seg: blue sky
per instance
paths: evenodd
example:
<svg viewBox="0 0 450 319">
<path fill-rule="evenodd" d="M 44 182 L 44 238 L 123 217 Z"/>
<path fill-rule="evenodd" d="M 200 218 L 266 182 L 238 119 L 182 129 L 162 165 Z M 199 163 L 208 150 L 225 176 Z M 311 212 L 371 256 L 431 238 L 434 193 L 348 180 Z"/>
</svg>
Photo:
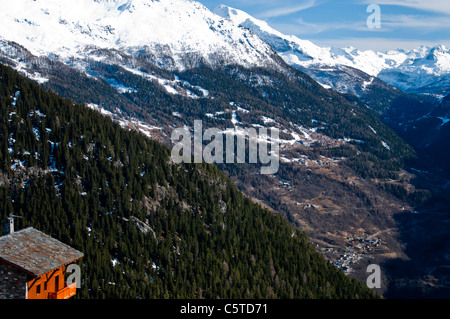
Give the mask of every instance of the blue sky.
<svg viewBox="0 0 450 319">
<path fill-rule="evenodd" d="M 450 48 L 450 0 L 198 0 L 212 11 L 218 4 L 224 4 L 245 11 L 255 17 L 266 21 L 274 28 L 286 34 L 292 34 L 321 46 L 332 46 L 343 47 L 352 46 L 362 50 L 369 49 L 380 51 L 386 51 L 392 49 L 412 49 L 422 45 L 435 45 L 442 44 Z M 373 12 L 367 12 L 367 7 L 371 4 L 377 4 L 380 9 L 380 28 L 368 28 L 367 19 Z"/>
</svg>

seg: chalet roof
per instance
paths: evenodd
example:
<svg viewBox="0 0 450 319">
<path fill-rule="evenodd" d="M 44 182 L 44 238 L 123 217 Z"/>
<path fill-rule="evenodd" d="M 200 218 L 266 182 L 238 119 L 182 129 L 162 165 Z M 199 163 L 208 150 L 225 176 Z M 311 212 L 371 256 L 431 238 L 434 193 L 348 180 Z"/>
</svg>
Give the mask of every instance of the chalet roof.
<svg viewBox="0 0 450 319">
<path fill-rule="evenodd" d="M 0 237 L 0 259 L 21 269 L 30 275 L 37 277 L 61 266 L 72 262 L 84 256 L 83 253 L 31 227 Z"/>
</svg>

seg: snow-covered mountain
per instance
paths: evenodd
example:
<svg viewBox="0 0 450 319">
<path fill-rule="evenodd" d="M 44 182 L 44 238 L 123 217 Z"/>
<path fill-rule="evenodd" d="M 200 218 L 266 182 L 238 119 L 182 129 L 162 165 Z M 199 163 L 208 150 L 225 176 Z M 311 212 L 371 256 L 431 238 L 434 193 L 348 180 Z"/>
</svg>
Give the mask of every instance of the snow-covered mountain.
<svg viewBox="0 0 450 319">
<path fill-rule="evenodd" d="M 399 66 L 383 69 L 378 75 L 378 77 L 391 84 L 410 92 L 433 94 L 439 96 L 444 96 L 450 93 L 450 49 L 442 45 L 434 47 L 425 47 L 405 52 L 399 51 L 398 55 L 408 56 Z"/>
<path fill-rule="evenodd" d="M 73 1 L 65 0 L 2 0 L 3 6 L 9 9 L 0 11 L 0 54 L 12 57 L 16 52 L 11 42 L 21 45 L 36 57 L 46 57 L 84 69 L 86 65 L 82 61 L 86 59 L 101 61 L 112 55 L 126 55 L 133 58 L 142 58 L 168 70 L 184 70 L 200 65 L 213 66 L 235 64 L 247 67 L 279 67 L 279 61 L 273 58 L 275 51 L 289 64 L 307 73 L 324 86 L 361 96 L 373 85 L 386 86 L 377 79 L 408 92 L 444 95 L 450 92 L 450 50 L 443 46 L 431 48 L 423 47 L 408 51 L 401 50 L 384 53 L 369 50 L 363 51 L 350 47 L 342 48 L 319 47 L 310 41 L 300 39 L 295 36 L 285 35 L 269 26 L 266 22 L 259 20 L 240 10 L 221 5 L 212 12 L 198 2 L 186 0 L 86 0 Z"/>
<path fill-rule="evenodd" d="M 408 92 L 425 93 L 444 95 L 450 92 L 450 50 L 444 46 L 428 47 L 423 46 L 413 50 L 400 50 L 385 52 L 377 52 L 370 50 L 362 51 L 352 47 L 343 48 L 319 47 L 310 41 L 300 39 L 296 36 L 283 34 L 269 26 L 265 21 L 259 20 L 240 10 L 221 5 L 213 11 L 217 14 L 244 28 L 251 30 L 266 42 L 272 46 L 287 63 L 308 73 L 321 84 L 351 93 L 355 93 L 355 85 L 343 85 L 348 82 L 349 76 L 344 76 L 342 81 L 333 81 L 334 73 L 352 73 L 351 69 L 357 69 L 364 72 L 369 76 L 356 84 L 364 88 L 373 81 L 373 77 L 377 77 L 389 84 Z"/>
<path fill-rule="evenodd" d="M 252 33 L 236 26 L 231 22 L 214 14 L 200 3 L 186 0 L 79 0 L 75 1 L 65 0 L 47 0 L 43 1 L 23 0 L 2 0 L 2 7 L 9 9 L 0 11 L 0 49 L 8 52 L 8 40 L 19 44 L 36 56 L 45 56 L 64 62 L 72 58 L 87 57 L 94 59 L 103 59 L 98 54 L 99 50 L 115 50 L 134 57 L 147 55 L 158 65 L 167 69 L 186 69 L 201 63 L 213 66 L 219 62 L 223 64 L 236 64 L 246 66 L 268 66 L 276 64 L 272 58 L 273 49 Z"/>
</svg>

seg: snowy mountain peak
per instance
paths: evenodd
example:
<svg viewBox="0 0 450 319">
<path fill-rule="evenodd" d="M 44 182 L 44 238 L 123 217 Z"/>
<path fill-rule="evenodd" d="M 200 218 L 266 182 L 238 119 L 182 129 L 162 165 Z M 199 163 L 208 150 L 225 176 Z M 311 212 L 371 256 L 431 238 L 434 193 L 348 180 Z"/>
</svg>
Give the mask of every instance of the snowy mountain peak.
<svg viewBox="0 0 450 319">
<path fill-rule="evenodd" d="M 213 12 L 233 22 L 234 24 L 250 30 L 257 35 L 263 40 L 269 44 L 290 64 L 302 63 L 306 64 L 312 61 L 319 61 L 323 63 L 334 63 L 328 48 L 322 48 L 312 43 L 311 41 L 299 39 L 298 37 L 291 35 L 286 35 L 273 28 L 266 22 L 255 18 L 243 11 L 223 5 L 219 5 Z"/>
<path fill-rule="evenodd" d="M 153 54 L 160 55 L 160 60 L 167 59 L 167 54 L 176 61 L 174 68 L 183 68 L 188 67 L 185 62 L 186 55 L 196 56 L 198 61 L 211 64 L 218 63 L 226 64 L 231 63 L 247 66 L 276 64 L 272 58 L 273 50 L 265 43 L 249 32 L 214 14 L 199 2 L 184 0 L 166 0 L 162 1 L 142 0 L 43 0 L 39 1 L 25 0 L 3 0 L 3 5 L 9 9 L 0 11 L 0 40 L 13 41 L 25 47 L 33 54 L 39 56 L 55 56 L 62 60 L 86 54 L 87 48 L 113 49 L 130 54 L 147 49 Z M 156 48 L 165 47 L 165 52 L 154 52 Z"/>
<path fill-rule="evenodd" d="M 390 84 L 405 90 L 442 94 L 448 91 L 450 87 L 450 50 L 442 45 L 431 47 L 422 46 L 412 50 L 393 50 L 386 52 L 377 52 L 370 50 L 361 50 L 351 47 L 344 48 L 320 47 L 311 42 L 292 35 L 285 35 L 269 26 L 265 21 L 259 20 L 240 10 L 221 5 L 213 11 L 217 14 L 242 27 L 249 29 L 274 48 L 287 63 L 304 71 L 311 69 L 317 70 L 322 69 L 326 72 L 331 67 L 335 68 L 350 67 L 360 70 L 371 76 L 375 76 Z"/>
<path fill-rule="evenodd" d="M 428 55 L 426 57 L 427 60 L 432 60 L 437 61 L 440 57 L 444 57 L 445 55 L 450 53 L 450 51 L 443 45 L 439 45 L 435 47 L 434 46 L 431 50 L 430 48 Z"/>
</svg>

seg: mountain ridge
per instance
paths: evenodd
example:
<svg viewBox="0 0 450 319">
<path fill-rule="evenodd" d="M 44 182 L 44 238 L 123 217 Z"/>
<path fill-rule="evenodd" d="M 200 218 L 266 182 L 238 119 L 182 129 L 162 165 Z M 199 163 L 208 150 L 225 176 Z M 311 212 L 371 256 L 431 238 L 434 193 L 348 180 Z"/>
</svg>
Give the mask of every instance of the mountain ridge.
<svg viewBox="0 0 450 319">
<path fill-rule="evenodd" d="M 4 41 L 13 40 L 30 50 L 32 54 L 65 61 L 72 56 L 88 55 L 95 49 L 115 49 L 134 56 L 149 54 L 153 54 L 156 63 L 163 67 L 171 69 L 184 69 L 203 63 L 214 65 L 216 60 L 243 65 L 266 65 L 268 68 L 273 61 L 271 57 L 274 53 L 271 48 L 251 33 L 241 29 L 213 14 L 199 2 L 181 0 L 155 1 L 130 0 L 102 1 L 85 0 L 74 3 L 68 0 L 58 1 L 48 0 L 44 3 L 26 0 L 10 3 L 10 10 L 3 10 L 0 24 L 2 31 L 0 35 Z"/>
<path fill-rule="evenodd" d="M 373 77 L 377 77 L 382 80 L 407 92 L 436 94 L 441 97 L 449 93 L 448 86 L 450 79 L 450 50 L 443 45 L 431 47 L 422 46 L 416 49 L 410 50 L 399 49 L 386 52 L 377 52 L 370 50 L 361 51 L 352 47 L 343 48 L 327 47 L 321 47 L 308 40 L 304 40 L 292 35 L 286 35 L 269 26 L 266 22 L 255 18 L 243 11 L 220 4 L 213 12 L 232 21 L 237 25 L 250 29 L 262 39 L 273 46 L 274 48 L 287 63 L 302 70 L 317 69 L 326 72 L 328 68 L 351 67 L 362 71 Z M 321 78 L 313 76 L 320 84 Z"/>
</svg>

